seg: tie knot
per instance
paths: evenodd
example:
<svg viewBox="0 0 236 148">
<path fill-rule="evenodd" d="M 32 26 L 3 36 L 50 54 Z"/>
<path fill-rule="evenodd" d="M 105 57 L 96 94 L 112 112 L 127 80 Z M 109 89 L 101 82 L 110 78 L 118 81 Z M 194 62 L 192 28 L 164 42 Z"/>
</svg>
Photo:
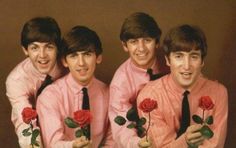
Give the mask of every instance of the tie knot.
<svg viewBox="0 0 236 148">
<path fill-rule="evenodd" d="M 52 81 L 52 77 L 50 75 L 46 75 L 45 80 L 43 81 L 48 81 L 46 82 Z"/>
<path fill-rule="evenodd" d="M 147 73 L 150 75 L 154 74 L 153 73 L 153 71 L 150 67 L 148 70 L 147 68 Z"/>
<path fill-rule="evenodd" d="M 187 96 L 190 92 L 187 90 L 183 93 L 183 96 Z"/>
<path fill-rule="evenodd" d="M 82 88 L 83 93 L 87 93 L 87 88 L 85 87 Z"/>
</svg>

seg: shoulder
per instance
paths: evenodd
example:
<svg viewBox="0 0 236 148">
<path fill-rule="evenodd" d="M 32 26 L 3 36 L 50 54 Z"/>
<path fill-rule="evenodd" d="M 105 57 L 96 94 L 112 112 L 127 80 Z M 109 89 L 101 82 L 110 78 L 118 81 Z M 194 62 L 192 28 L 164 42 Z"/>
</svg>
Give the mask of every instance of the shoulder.
<svg viewBox="0 0 236 148">
<path fill-rule="evenodd" d="M 15 81 L 23 79 L 27 79 L 27 78 L 30 74 L 29 75 L 30 68 L 32 64 L 28 58 L 24 60 L 17 65 L 9 74 L 7 78 L 7 81 L 11 81 L 11 80 Z"/>
<path fill-rule="evenodd" d="M 105 92 L 108 91 L 109 88 L 107 84 L 96 78 L 94 78 L 93 80 L 93 84 L 92 82 L 94 88 L 100 89 L 100 90 Z"/>
<path fill-rule="evenodd" d="M 120 65 L 115 72 L 113 79 L 114 78 L 122 76 L 120 75 L 125 75 L 127 70 L 128 68 L 129 70 L 130 64 L 130 59 L 128 59 Z"/>
<path fill-rule="evenodd" d="M 221 83 L 217 80 L 211 80 L 206 78 L 202 78 L 204 79 L 204 81 L 203 85 L 206 87 L 208 88 L 206 89 L 214 90 L 216 92 L 227 92 L 227 88 Z"/>
</svg>

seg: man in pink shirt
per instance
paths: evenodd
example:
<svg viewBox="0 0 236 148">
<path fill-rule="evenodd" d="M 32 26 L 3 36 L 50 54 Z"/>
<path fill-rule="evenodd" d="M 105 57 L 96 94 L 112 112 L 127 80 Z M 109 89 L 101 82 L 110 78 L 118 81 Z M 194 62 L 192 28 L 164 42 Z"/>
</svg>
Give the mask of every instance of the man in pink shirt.
<svg viewBox="0 0 236 148">
<path fill-rule="evenodd" d="M 164 47 L 166 54 L 166 61 L 168 66 L 170 66 L 171 73 L 158 80 L 148 83 L 139 94 L 137 101 L 137 107 L 146 98 L 150 98 L 157 101 L 159 107 L 151 112 L 151 122 L 148 134 L 152 142 L 153 147 L 160 148 L 170 147 L 173 148 L 185 148 L 189 147 L 210 148 L 223 148 L 226 136 L 228 111 L 228 99 L 227 90 L 223 85 L 216 81 L 212 81 L 203 76 L 201 72 L 202 68 L 204 65 L 204 59 L 207 53 L 207 45 L 204 33 L 197 27 L 186 25 L 182 25 L 171 30 L 164 39 Z M 207 126 L 214 132 L 213 138 L 204 132 L 202 123 L 203 121 L 207 122 Z M 148 119 L 148 114 L 143 112 L 142 110 L 139 110 L 139 115 Z M 196 115 L 204 119 L 197 124 L 196 120 Z M 204 98 L 206 104 L 204 105 L 199 100 Z M 210 120 L 209 116 L 212 116 L 214 120 Z M 203 110 L 206 105 L 208 106 L 204 112 Z M 191 118 L 194 114 L 195 118 Z M 204 120 L 208 118 L 208 121 Z M 203 118 L 203 113 L 205 118 Z"/>
<path fill-rule="evenodd" d="M 59 52 L 59 45 L 61 40 L 61 36 L 60 29 L 57 23 L 53 18 L 47 17 L 36 17 L 26 22 L 21 33 L 21 44 L 24 52 L 27 58 L 16 66 L 11 72 L 7 78 L 6 83 L 6 94 L 11 104 L 12 108 L 12 114 L 11 119 L 15 127 L 15 130 L 18 137 L 20 147 L 26 147 L 30 146 L 31 140 L 31 136 L 25 137 L 21 132 L 30 126 L 23 122 L 21 112 L 26 107 L 31 107 L 35 108 L 37 93 L 41 85 L 49 74 L 53 81 L 63 75 L 63 69 L 57 60 L 57 56 Z M 38 136 L 38 140 L 40 143 L 40 136 Z M 35 128 L 39 128 L 36 125 Z"/>
<path fill-rule="evenodd" d="M 39 97 L 37 104 L 37 111 L 38 113 L 43 137 L 44 145 L 47 148 L 55 147 L 56 148 L 73 148 L 79 148 L 91 146 L 95 148 L 100 146 L 107 147 L 112 147 L 112 137 L 111 132 L 109 129 L 108 111 L 109 93 L 108 86 L 94 77 L 94 72 L 97 64 L 100 64 L 102 60 L 102 48 L 100 40 L 96 33 L 88 28 L 81 26 L 76 26 L 66 34 L 63 40 L 63 48 L 62 57 L 63 65 L 69 69 L 69 74 L 60 79 L 45 89 Z M 78 138 L 75 137 L 75 131 L 78 129 L 73 129 L 66 126 L 64 119 L 68 117 L 73 117 L 74 112 L 84 109 L 83 93 L 84 89 L 87 89 L 89 100 L 88 98 L 89 109 L 92 115 L 90 127 L 91 137 L 91 141 L 84 137 L 83 136 Z"/>
<path fill-rule="evenodd" d="M 157 50 L 159 47 L 159 42 L 161 34 L 161 31 L 156 22 L 152 17 L 147 14 L 140 12 L 138 12 L 133 14 L 126 18 L 121 28 L 120 37 L 124 50 L 129 53 L 130 58 L 125 61 L 117 70 L 114 76 L 110 85 L 110 92 L 109 119 L 110 119 L 113 137 L 118 147 L 128 148 L 132 147 L 134 148 L 139 147 L 150 145 L 148 142 L 143 145 L 140 141 L 141 139 L 138 135 L 135 129 L 128 129 L 126 126 L 131 122 L 126 122 L 126 125 L 121 126 L 114 122 L 115 118 L 119 115 L 125 117 L 127 112 L 132 106 L 136 106 L 136 98 L 139 92 L 142 88 L 150 79 L 147 69 L 151 69 L 155 73 L 162 73 L 166 72 L 163 65 L 159 64 L 157 57 Z"/>
</svg>

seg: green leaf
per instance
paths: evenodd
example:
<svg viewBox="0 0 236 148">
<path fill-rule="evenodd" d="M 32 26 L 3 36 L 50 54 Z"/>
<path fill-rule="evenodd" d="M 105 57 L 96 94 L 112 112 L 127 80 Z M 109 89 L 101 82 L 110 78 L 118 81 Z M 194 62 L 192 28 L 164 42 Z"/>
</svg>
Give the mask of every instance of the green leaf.
<svg viewBox="0 0 236 148">
<path fill-rule="evenodd" d="M 40 146 L 38 141 L 36 141 L 34 145 L 35 145 L 39 147 Z"/>
<path fill-rule="evenodd" d="M 75 135 L 77 138 L 80 137 L 84 135 L 83 131 L 80 129 L 78 129 L 75 133 Z"/>
<path fill-rule="evenodd" d="M 66 117 L 64 121 L 66 125 L 70 128 L 77 128 L 79 125 L 75 122 L 74 122 L 72 118 L 68 117 L 67 118 Z"/>
<path fill-rule="evenodd" d="M 31 134 L 31 132 L 29 132 L 30 128 L 31 127 L 28 128 L 23 130 L 22 132 L 23 136 L 30 136 Z"/>
<path fill-rule="evenodd" d="M 193 115 L 192 118 L 196 123 L 200 124 L 204 123 L 203 122 L 202 118 L 197 115 Z"/>
<path fill-rule="evenodd" d="M 119 125 L 124 125 L 126 123 L 126 119 L 125 118 L 121 116 L 117 116 L 114 120 L 116 124 L 117 123 Z"/>
<path fill-rule="evenodd" d="M 213 124 L 213 116 L 210 116 L 205 119 L 205 123 L 207 123 L 209 125 Z"/>
<path fill-rule="evenodd" d="M 146 123 L 146 119 L 143 117 L 141 118 L 137 121 L 137 126 L 141 126 L 145 124 Z"/>
<path fill-rule="evenodd" d="M 34 129 L 32 133 L 31 142 L 31 143 L 35 145 L 37 136 L 41 133 L 40 132 L 39 129 Z"/>
<path fill-rule="evenodd" d="M 86 128 L 82 128 L 83 133 L 86 137 L 86 138 L 90 140 L 90 126 L 86 126 Z"/>
<path fill-rule="evenodd" d="M 133 108 L 129 109 L 126 115 L 126 118 L 130 121 L 137 121 L 139 119 L 137 109 L 135 107 L 131 107 Z"/>
<path fill-rule="evenodd" d="M 135 127 L 137 126 L 133 123 L 131 123 L 126 127 L 130 129 Z"/>
<path fill-rule="evenodd" d="M 212 138 L 214 134 L 212 130 L 206 125 L 204 125 L 201 129 L 200 131 L 202 135 L 208 139 Z"/>
<path fill-rule="evenodd" d="M 137 129 L 137 133 L 140 138 L 144 137 L 145 135 L 145 130 L 146 132 L 145 128 L 141 127 L 143 126 L 138 126 Z"/>
</svg>

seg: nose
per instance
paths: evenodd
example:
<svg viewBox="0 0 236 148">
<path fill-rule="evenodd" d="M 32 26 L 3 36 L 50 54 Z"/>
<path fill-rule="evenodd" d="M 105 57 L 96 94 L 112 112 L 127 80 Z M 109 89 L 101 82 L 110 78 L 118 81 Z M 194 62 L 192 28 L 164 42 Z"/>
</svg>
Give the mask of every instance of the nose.
<svg viewBox="0 0 236 148">
<path fill-rule="evenodd" d="M 145 49 L 145 45 L 144 40 L 139 40 L 138 43 L 138 50 L 140 51 L 144 51 Z"/>
<path fill-rule="evenodd" d="M 184 64 L 184 69 L 188 70 L 190 67 L 191 62 L 190 64 L 190 58 L 187 56 L 188 57 L 185 57 L 184 62 L 183 66 Z"/>
<path fill-rule="evenodd" d="M 83 66 L 85 63 L 84 58 L 82 54 L 81 53 L 78 57 L 77 63 L 79 66 Z"/>
<path fill-rule="evenodd" d="M 46 57 L 46 52 L 44 48 L 40 48 L 40 51 L 39 56 L 42 58 Z"/>
</svg>

